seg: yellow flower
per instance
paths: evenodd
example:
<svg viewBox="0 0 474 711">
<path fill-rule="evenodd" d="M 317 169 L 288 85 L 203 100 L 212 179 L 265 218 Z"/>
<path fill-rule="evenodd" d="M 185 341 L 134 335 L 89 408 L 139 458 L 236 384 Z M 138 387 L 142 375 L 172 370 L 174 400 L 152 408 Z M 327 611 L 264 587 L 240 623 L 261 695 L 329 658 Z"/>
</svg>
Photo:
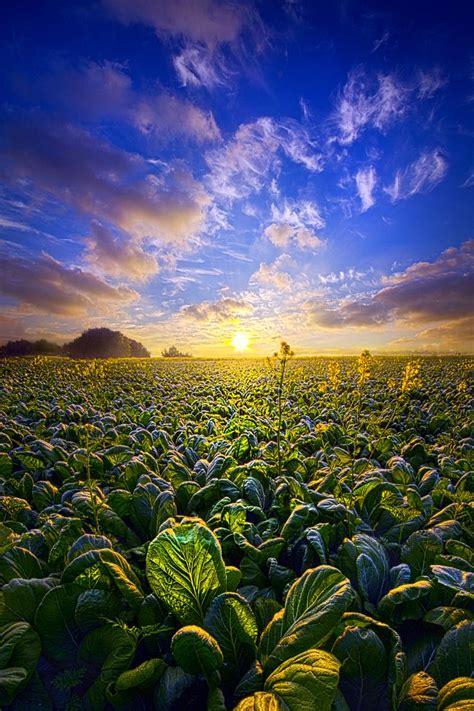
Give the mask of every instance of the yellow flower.
<svg viewBox="0 0 474 711">
<path fill-rule="evenodd" d="M 328 378 L 333 388 L 337 389 L 341 381 L 341 369 L 340 364 L 336 361 L 331 361 L 328 365 Z"/>
<path fill-rule="evenodd" d="M 357 361 L 358 381 L 360 386 L 364 385 L 370 377 L 373 364 L 373 358 L 369 351 L 365 349 L 358 358 Z"/>
<path fill-rule="evenodd" d="M 411 392 L 412 390 L 420 388 L 422 385 L 422 380 L 420 376 L 421 367 L 421 363 L 418 361 L 409 361 L 405 367 L 403 375 L 401 390 L 403 394 Z"/>
</svg>

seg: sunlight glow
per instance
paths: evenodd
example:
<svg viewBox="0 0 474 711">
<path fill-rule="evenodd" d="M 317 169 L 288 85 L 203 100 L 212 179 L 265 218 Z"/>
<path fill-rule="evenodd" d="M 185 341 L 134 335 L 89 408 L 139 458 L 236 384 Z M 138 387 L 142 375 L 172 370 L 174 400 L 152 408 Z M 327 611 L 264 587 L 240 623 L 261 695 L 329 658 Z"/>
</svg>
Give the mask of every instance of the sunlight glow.
<svg viewBox="0 0 474 711">
<path fill-rule="evenodd" d="M 249 346 L 249 340 L 248 336 L 238 331 L 231 342 L 231 344 L 237 352 L 243 352 L 247 350 Z"/>
</svg>

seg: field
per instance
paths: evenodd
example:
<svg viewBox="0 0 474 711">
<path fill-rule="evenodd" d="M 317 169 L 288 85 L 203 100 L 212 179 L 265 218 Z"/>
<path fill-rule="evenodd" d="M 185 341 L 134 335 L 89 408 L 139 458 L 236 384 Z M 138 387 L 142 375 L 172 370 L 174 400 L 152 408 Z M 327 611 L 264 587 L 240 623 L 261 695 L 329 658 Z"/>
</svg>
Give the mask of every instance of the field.
<svg viewBox="0 0 474 711">
<path fill-rule="evenodd" d="M 11 359 L 0 362 L 0 696 L 2 709 L 132 709 L 237 711 L 414 710 L 473 708 L 473 516 L 474 425 L 472 421 L 472 358 L 373 358 L 367 354 L 359 358 L 207 361 L 153 360 L 75 361 L 59 358 Z"/>
</svg>

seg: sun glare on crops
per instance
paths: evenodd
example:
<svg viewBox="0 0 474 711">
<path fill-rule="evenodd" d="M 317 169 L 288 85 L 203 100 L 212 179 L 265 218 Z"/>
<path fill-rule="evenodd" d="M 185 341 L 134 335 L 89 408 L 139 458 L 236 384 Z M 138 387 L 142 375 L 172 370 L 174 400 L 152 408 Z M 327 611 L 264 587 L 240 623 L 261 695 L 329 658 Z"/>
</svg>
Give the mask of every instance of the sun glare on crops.
<svg viewBox="0 0 474 711">
<path fill-rule="evenodd" d="M 231 344 L 237 352 L 245 352 L 249 347 L 249 339 L 247 335 L 241 332 L 237 332 L 233 338 Z"/>
</svg>

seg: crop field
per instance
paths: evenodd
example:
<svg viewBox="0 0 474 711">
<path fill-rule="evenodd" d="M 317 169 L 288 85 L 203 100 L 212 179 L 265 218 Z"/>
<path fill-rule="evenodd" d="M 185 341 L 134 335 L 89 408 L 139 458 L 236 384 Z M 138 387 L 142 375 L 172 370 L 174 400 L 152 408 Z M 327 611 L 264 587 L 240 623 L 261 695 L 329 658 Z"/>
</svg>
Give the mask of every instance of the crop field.
<svg viewBox="0 0 474 711">
<path fill-rule="evenodd" d="M 385 711 L 449 711 L 474 709 L 473 552 L 474 424 L 472 420 L 472 360 L 466 357 L 428 358 L 373 357 L 366 352 L 358 358 L 293 358 L 283 353 L 268 360 L 141 360 L 75 361 L 63 358 L 4 359 L 0 364 L 0 708 L 20 711 L 43 709 L 197 711 Z"/>
</svg>

